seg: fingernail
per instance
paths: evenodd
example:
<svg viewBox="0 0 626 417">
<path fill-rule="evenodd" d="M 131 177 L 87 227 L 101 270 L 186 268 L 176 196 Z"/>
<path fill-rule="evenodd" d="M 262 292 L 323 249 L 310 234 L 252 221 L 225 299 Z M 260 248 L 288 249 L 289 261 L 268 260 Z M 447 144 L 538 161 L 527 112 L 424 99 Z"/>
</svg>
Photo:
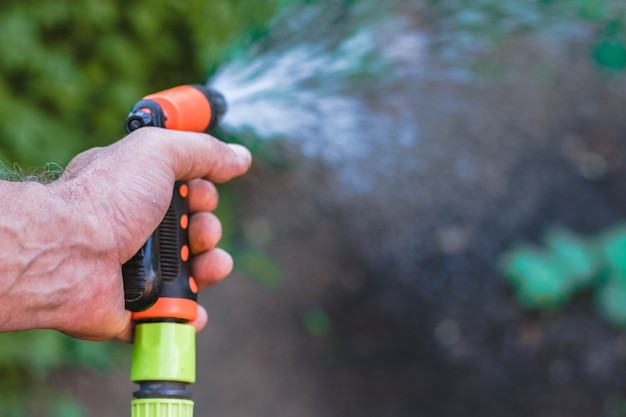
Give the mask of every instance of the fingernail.
<svg viewBox="0 0 626 417">
<path fill-rule="evenodd" d="M 237 144 L 228 144 L 229 147 L 238 155 L 240 159 L 244 160 L 247 162 L 251 161 L 252 157 L 250 151 L 245 147 L 241 145 Z"/>
</svg>

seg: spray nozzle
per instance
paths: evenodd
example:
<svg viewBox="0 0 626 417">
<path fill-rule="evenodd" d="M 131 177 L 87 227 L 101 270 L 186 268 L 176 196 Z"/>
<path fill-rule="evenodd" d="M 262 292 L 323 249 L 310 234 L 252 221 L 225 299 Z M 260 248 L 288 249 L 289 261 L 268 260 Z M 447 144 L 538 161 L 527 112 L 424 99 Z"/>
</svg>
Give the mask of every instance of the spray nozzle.
<svg viewBox="0 0 626 417">
<path fill-rule="evenodd" d="M 227 108 L 226 100 L 222 94 L 211 88 L 201 85 L 183 85 L 146 96 L 134 106 L 126 121 L 126 130 L 129 132 L 144 126 L 157 126 L 169 129 L 202 132 L 215 128 L 225 113 Z"/>
</svg>

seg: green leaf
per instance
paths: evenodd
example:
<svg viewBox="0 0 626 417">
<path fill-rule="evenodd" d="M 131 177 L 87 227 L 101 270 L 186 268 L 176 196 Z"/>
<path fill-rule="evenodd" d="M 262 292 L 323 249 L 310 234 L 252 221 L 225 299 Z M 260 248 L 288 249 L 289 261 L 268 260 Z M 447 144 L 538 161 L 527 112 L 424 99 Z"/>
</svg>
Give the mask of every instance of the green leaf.
<svg viewBox="0 0 626 417">
<path fill-rule="evenodd" d="M 234 258 L 236 267 L 240 270 L 254 279 L 262 285 L 270 288 L 278 286 L 283 281 L 282 269 L 274 260 L 262 252 L 252 250 L 247 252 L 236 254 Z"/>
<path fill-rule="evenodd" d="M 306 330 L 310 335 L 319 337 L 325 335 L 329 331 L 331 324 L 329 316 L 321 309 L 315 309 L 306 313 L 303 320 L 304 324 Z"/>
</svg>

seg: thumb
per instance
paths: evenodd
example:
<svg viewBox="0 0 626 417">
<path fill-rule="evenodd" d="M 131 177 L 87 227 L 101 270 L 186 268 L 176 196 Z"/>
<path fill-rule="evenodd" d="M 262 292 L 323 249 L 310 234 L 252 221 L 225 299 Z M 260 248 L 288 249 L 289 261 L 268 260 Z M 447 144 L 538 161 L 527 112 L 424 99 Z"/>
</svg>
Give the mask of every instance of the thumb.
<svg viewBox="0 0 626 417">
<path fill-rule="evenodd" d="M 146 127 L 135 131 L 124 138 L 138 142 L 144 142 L 144 149 L 151 149 L 156 150 L 153 154 L 167 166 L 172 168 L 176 180 L 188 180 L 196 178 L 203 178 L 212 182 L 221 183 L 243 174 L 249 169 L 252 159 L 250 152 L 245 147 L 235 144 L 227 144 L 209 135 L 202 133 L 180 131 Z"/>
</svg>

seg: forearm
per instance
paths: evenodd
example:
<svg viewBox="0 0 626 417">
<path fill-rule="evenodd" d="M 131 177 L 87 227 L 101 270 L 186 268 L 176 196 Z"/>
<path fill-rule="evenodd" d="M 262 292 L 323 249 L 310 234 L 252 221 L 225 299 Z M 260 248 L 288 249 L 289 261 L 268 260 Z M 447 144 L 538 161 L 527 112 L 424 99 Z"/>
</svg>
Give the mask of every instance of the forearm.
<svg viewBox="0 0 626 417">
<path fill-rule="evenodd" d="M 67 303 L 69 298 L 91 293 L 90 291 L 77 291 L 80 287 L 98 285 L 93 279 L 99 275 L 95 269 L 99 262 L 84 262 L 90 258 L 107 257 L 95 244 L 104 243 L 97 239 L 96 225 L 86 216 L 54 192 L 59 187 L 30 182 L 20 183 L 0 181 L 0 193 L 6 197 L 0 203 L 0 330 L 5 331 L 21 330 L 33 328 L 58 328 L 70 319 L 66 312 L 75 302 Z"/>
</svg>

